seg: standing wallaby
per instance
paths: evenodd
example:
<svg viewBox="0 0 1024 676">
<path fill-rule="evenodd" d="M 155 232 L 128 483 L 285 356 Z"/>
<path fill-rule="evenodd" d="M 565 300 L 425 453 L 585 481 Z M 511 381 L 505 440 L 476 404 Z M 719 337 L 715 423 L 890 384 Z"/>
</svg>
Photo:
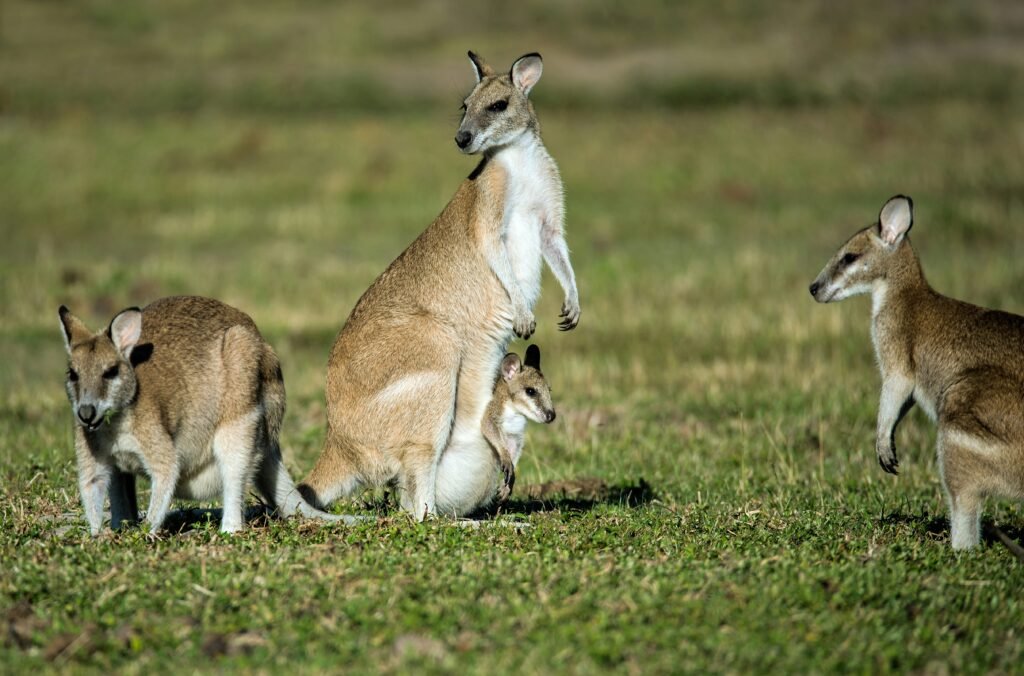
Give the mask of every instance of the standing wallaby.
<svg viewBox="0 0 1024 676">
<path fill-rule="evenodd" d="M 877 223 L 858 232 L 839 249 L 809 288 L 817 302 L 831 302 L 870 292 L 872 299 L 872 338 L 883 381 L 877 424 L 876 451 L 883 470 L 895 474 L 898 463 L 893 435 L 898 422 L 915 402 L 938 424 L 937 456 L 949 505 L 953 549 L 965 549 L 980 543 L 980 517 L 984 498 L 989 494 L 1024 499 L 1024 317 L 971 305 L 941 295 L 928 286 L 907 234 L 913 224 L 913 205 L 909 197 L 895 196 L 884 204 Z"/>
<path fill-rule="evenodd" d="M 116 315 L 105 330 L 94 334 L 63 305 L 58 311 L 69 360 L 66 387 L 75 420 L 75 441 L 81 497 L 92 535 L 98 534 L 102 525 L 104 499 L 109 490 L 112 528 L 138 520 L 134 475 L 145 472 L 151 480 L 151 497 L 147 517 L 151 532 L 160 530 L 173 497 L 208 501 L 223 493 L 222 531 L 235 532 L 243 526 L 242 506 L 245 489 L 254 476 L 261 495 L 285 516 L 297 513 L 329 520 L 338 518 L 314 509 L 299 496 L 282 462 L 278 438 L 285 410 L 285 390 L 279 360 L 248 315 L 217 301 L 198 297 L 171 297 L 156 301 L 143 309 L 129 308 Z"/>
<path fill-rule="evenodd" d="M 541 55 L 531 53 L 516 60 L 508 74 L 495 74 L 477 55 L 469 53 L 478 82 L 465 100 L 456 143 L 465 154 L 481 153 L 484 157 L 435 221 L 400 255 L 361 297 L 335 342 L 329 359 L 326 388 L 328 426 L 322 455 L 299 489 L 312 504 L 324 505 L 365 485 L 400 484 L 403 507 L 418 519 L 436 512 L 437 467 L 449 446 L 488 445 L 481 432 L 481 421 L 491 396 L 495 374 L 513 334 L 528 338 L 535 326 L 532 309 L 540 293 L 542 258 L 546 261 L 565 292 L 560 329 L 574 329 L 580 314 L 579 298 L 564 236 L 562 184 L 554 162 L 541 141 L 539 124 L 528 95 L 542 74 Z"/>
<path fill-rule="evenodd" d="M 464 516 L 498 501 L 504 503 L 511 493 L 515 480 L 515 469 L 523 449 L 527 419 L 546 424 L 551 423 L 556 418 L 550 387 L 540 370 L 540 350 L 532 344 L 527 350 L 524 364 L 516 353 L 507 354 L 501 362 L 499 373 L 482 421 L 481 430 L 489 448 L 476 444 L 449 447 L 442 456 L 437 476 L 437 510 L 441 515 Z M 496 478 L 499 468 L 505 481 L 499 488 Z"/>
</svg>

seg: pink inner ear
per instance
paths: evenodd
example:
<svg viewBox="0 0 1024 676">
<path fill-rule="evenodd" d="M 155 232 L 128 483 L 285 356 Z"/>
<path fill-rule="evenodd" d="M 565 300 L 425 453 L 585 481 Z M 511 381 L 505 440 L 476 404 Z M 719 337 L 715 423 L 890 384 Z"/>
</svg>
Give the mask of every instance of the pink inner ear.
<svg viewBox="0 0 1024 676">
<path fill-rule="evenodd" d="M 518 373 L 519 369 L 519 365 L 515 362 L 505 364 L 503 371 L 503 375 L 506 380 L 511 380 Z"/>
<path fill-rule="evenodd" d="M 536 84 L 540 77 L 542 71 L 542 67 L 539 61 L 535 61 L 516 68 L 513 75 L 515 83 L 522 91 L 527 92 Z"/>
<path fill-rule="evenodd" d="M 141 314 L 133 312 L 131 316 L 121 316 L 117 322 L 114 333 L 114 338 L 115 346 L 123 353 L 130 351 L 135 345 L 140 338 L 141 330 Z"/>
</svg>

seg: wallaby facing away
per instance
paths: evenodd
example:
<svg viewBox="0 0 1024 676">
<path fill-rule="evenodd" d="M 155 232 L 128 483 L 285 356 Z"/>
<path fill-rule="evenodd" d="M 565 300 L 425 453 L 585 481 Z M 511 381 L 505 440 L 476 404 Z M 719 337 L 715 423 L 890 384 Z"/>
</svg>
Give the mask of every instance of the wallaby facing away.
<svg viewBox="0 0 1024 676">
<path fill-rule="evenodd" d="M 217 301 L 198 297 L 172 297 L 158 300 L 143 309 L 129 308 L 116 315 L 105 330 L 94 334 L 63 305 L 58 311 L 69 360 L 66 387 L 75 420 L 75 441 L 81 497 L 92 535 L 100 533 L 104 500 L 109 488 L 113 529 L 138 518 L 134 475 L 145 472 L 152 482 L 147 519 L 152 533 L 160 530 L 173 497 L 207 500 L 223 494 L 222 531 L 231 532 L 241 529 L 244 492 L 253 475 L 261 495 L 284 515 L 300 514 L 331 520 L 337 518 L 310 507 L 298 494 L 282 462 L 278 439 L 285 408 L 285 390 L 279 360 L 248 315 Z"/>
<path fill-rule="evenodd" d="M 436 512 L 437 467 L 446 449 L 473 445 L 488 449 L 480 428 L 500 361 L 514 333 L 526 338 L 535 330 L 532 308 L 540 292 L 542 259 L 546 260 L 565 292 L 560 329 L 574 329 L 580 314 L 578 294 L 564 236 L 562 186 L 555 163 L 544 148 L 529 93 L 542 74 L 541 56 L 532 53 L 516 60 L 509 73 L 495 74 L 477 55 L 470 54 L 478 82 L 464 102 L 464 115 L 455 141 L 465 154 L 483 153 L 483 159 L 434 222 L 385 271 L 361 297 L 336 340 L 329 359 L 326 387 L 328 424 L 322 455 L 299 489 L 312 504 L 324 505 L 365 485 L 400 484 L 403 507 L 418 519 Z"/>
<path fill-rule="evenodd" d="M 525 363 L 514 353 L 507 354 L 502 360 L 491 398 L 482 421 L 482 432 L 489 449 L 476 444 L 449 447 L 441 458 L 437 481 L 437 512 L 462 517 L 495 502 L 503 503 L 509 498 L 515 481 L 515 468 L 522 454 L 527 419 L 548 425 L 556 418 L 549 384 L 540 370 L 540 351 L 534 344 L 527 348 Z M 499 468 L 505 480 L 500 487 L 495 479 Z"/>
<path fill-rule="evenodd" d="M 876 451 L 883 470 L 895 474 L 898 463 L 893 436 L 898 422 L 915 402 L 938 424 L 938 460 L 950 510 L 952 546 L 956 549 L 970 548 L 980 541 L 980 519 L 984 497 L 994 495 L 1024 499 L 1024 317 L 971 305 L 938 294 L 928 285 L 907 234 L 913 223 L 912 200 L 897 195 L 884 204 L 877 223 L 860 231 L 842 246 L 811 285 L 810 292 L 818 302 L 832 302 L 868 292 L 872 297 L 872 337 L 883 381 L 877 424 Z"/>
</svg>

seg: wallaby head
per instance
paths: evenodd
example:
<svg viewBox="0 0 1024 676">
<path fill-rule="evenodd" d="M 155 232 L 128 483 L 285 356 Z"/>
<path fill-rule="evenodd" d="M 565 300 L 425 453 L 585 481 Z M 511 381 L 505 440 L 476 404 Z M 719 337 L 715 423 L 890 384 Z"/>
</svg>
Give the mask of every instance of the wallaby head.
<svg viewBox="0 0 1024 676">
<path fill-rule="evenodd" d="M 556 415 L 552 400 L 551 389 L 540 369 L 540 352 L 536 345 L 530 345 L 526 353 L 525 362 L 521 362 L 519 356 L 514 353 L 507 354 L 501 362 L 500 374 L 508 389 L 511 403 L 514 409 L 532 421 L 546 424 L 555 420 Z"/>
<path fill-rule="evenodd" d="M 838 301 L 857 295 L 871 292 L 879 281 L 884 282 L 895 267 L 905 265 L 906 257 L 900 255 L 910 244 L 906 236 L 913 223 L 913 202 L 909 197 L 898 195 L 889 199 L 881 209 L 878 222 L 858 232 L 845 243 L 830 260 L 809 288 L 811 295 L 819 302 L 825 303 Z"/>
<path fill-rule="evenodd" d="M 118 412 L 130 405 L 136 395 L 137 383 L 131 357 L 142 331 L 142 312 L 137 308 L 128 308 L 115 316 L 105 331 L 93 334 L 81 320 L 72 314 L 64 305 L 58 310 L 62 333 L 69 359 L 66 383 L 66 390 L 77 422 L 91 432 L 96 430 L 108 416 Z"/>
<path fill-rule="evenodd" d="M 511 144 L 527 130 L 539 130 L 539 123 L 528 95 L 541 76 L 543 67 L 540 54 L 534 53 L 525 55 L 516 60 L 508 73 L 496 74 L 480 56 L 470 50 L 469 55 L 478 82 L 463 102 L 462 109 L 463 115 L 455 140 L 461 151 L 466 154 L 474 154 Z"/>
</svg>

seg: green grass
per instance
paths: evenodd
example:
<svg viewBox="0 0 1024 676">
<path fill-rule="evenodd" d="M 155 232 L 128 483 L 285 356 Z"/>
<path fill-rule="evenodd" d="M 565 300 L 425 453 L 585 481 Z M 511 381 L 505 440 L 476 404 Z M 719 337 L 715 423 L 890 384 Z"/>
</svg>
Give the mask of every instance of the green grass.
<svg viewBox="0 0 1024 676">
<path fill-rule="evenodd" d="M 1022 16 L 1013 3 L 919 3 L 906 15 L 887 4 L 858 10 L 808 1 L 770 12 L 753 3 L 644 5 L 626 12 L 609 3 L 533 3 L 502 18 L 461 5 L 398 3 L 385 13 L 309 2 L 301 10 L 227 2 L 215 15 L 202 3 L 14 2 L 5 7 L 0 62 L 0 542 L 0 663 L 7 669 L 182 671 L 234 669 L 470 672 L 1015 671 L 1023 658 L 1024 568 L 997 542 L 963 555 L 951 552 L 930 424 L 916 411 L 899 428 L 900 477 L 885 476 L 873 457 L 878 382 L 868 332 L 868 300 L 816 306 L 805 289 L 837 246 L 897 191 L 916 199 L 915 246 L 936 289 L 978 303 L 1024 313 L 1024 105 L 1020 99 Z M 260 520 L 239 536 L 222 537 L 210 523 L 151 544 L 139 531 L 90 539 L 80 517 L 56 309 L 63 302 L 98 328 L 119 309 L 178 292 L 215 296 L 250 312 L 282 358 L 290 398 L 283 439 L 287 463 L 297 478 L 312 466 L 324 438 L 323 370 L 332 340 L 361 292 L 442 207 L 474 163 L 452 147 L 457 103 L 472 77 L 462 53 L 471 46 L 501 65 L 532 48 L 545 52 L 547 69 L 536 91 L 548 147 L 560 164 L 567 189 L 568 229 L 584 310 L 576 332 L 555 331 L 560 292 L 549 276 L 536 315 L 559 416 L 553 427 L 532 426 L 512 508 L 533 528 L 464 530 L 442 522 L 414 525 L 375 495 L 336 508 L 382 514 L 380 523 L 349 528 Z M 596 495 L 527 500 L 520 486 L 596 476 L 611 488 Z M 993 500 L 985 516 L 1021 538 L 1024 512 L 1019 503 Z M 651 493 L 626 496 L 643 481 Z"/>
</svg>

